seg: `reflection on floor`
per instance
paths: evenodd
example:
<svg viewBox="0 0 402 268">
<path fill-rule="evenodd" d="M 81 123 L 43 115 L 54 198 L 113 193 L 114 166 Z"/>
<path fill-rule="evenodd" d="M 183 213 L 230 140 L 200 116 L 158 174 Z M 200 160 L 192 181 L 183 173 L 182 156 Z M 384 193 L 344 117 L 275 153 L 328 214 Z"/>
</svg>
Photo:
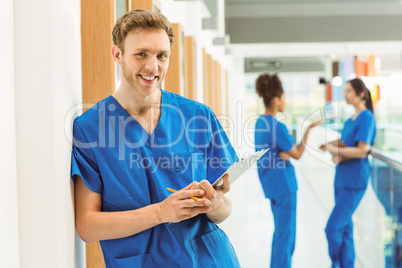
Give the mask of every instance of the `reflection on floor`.
<svg viewBox="0 0 402 268">
<path fill-rule="evenodd" d="M 293 268 L 322 268 L 331 267 L 327 249 L 327 243 L 324 230 L 329 215 L 334 204 L 333 189 L 334 167 L 330 161 L 330 156 L 314 149 L 318 147 L 319 140 L 310 137 L 308 144 L 310 147 L 300 160 L 294 162 L 299 188 L 298 194 L 296 247 L 293 258 Z M 255 169 L 250 169 L 243 177 L 234 183 L 228 195 L 232 202 L 233 207 L 232 216 L 219 226 L 225 231 L 232 242 L 238 255 L 242 268 L 252 268 L 269 267 L 272 236 L 274 228 L 269 200 L 265 198 Z M 355 268 L 373 268 L 384 267 L 384 252 L 383 248 L 385 212 L 376 197 L 370 185 L 353 218 L 355 227 L 354 233 L 356 252 Z"/>
</svg>

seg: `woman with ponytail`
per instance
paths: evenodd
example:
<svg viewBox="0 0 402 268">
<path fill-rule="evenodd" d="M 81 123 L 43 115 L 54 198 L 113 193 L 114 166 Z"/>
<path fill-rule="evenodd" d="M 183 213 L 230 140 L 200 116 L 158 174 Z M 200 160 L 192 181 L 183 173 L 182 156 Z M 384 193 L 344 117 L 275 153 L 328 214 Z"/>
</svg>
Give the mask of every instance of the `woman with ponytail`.
<svg viewBox="0 0 402 268">
<path fill-rule="evenodd" d="M 332 261 L 332 267 L 338 267 L 347 268 L 354 267 L 355 254 L 353 238 L 353 227 L 352 216 L 363 196 L 367 187 L 370 173 L 370 168 L 368 158 L 368 154 L 372 145 L 373 145 L 376 133 L 376 126 L 373 111 L 373 106 L 370 92 L 365 85 L 362 80 L 356 78 L 347 82 L 345 86 L 345 97 L 346 103 L 354 106 L 355 111 L 354 116 L 346 121 L 341 135 L 341 139 L 325 144 L 320 147 L 323 150 L 329 151 L 333 156 L 333 161 L 337 164 L 336 169 L 334 186 L 335 190 L 335 206 L 330 216 L 325 230 L 328 242 L 329 254 Z"/>
<path fill-rule="evenodd" d="M 271 263 L 270 268 L 290 268 L 292 256 L 295 247 L 296 225 L 296 197 L 297 185 L 295 173 L 293 166 L 288 160 L 291 157 L 297 160 L 302 156 L 310 130 L 322 122 L 317 122 L 308 126 L 301 143 L 296 145 L 286 126 L 276 118 L 278 112 L 284 112 L 286 105 L 286 100 L 281 81 L 277 75 L 261 74 L 256 81 L 256 91 L 263 100 L 266 109 L 264 114 L 259 117 L 256 123 L 255 132 L 255 139 L 256 151 L 263 149 L 270 148 L 268 152 L 260 158 L 258 165 L 258 172 L 260 181 L 266 198 L 269 198 L 271 202 L 271 209 L 273 213 L 275 229 L 272 242 Z"/>
</svg>

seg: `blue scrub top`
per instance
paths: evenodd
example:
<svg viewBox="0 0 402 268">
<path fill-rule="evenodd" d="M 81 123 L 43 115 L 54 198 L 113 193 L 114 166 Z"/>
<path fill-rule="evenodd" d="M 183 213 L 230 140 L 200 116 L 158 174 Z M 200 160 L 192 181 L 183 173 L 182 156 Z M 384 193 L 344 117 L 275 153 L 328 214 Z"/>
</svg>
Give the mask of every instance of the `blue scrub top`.
<svg viewBox="0 0 402 268">
<path fill-rule="evenodd" d="M 356 147 L 360 141 L 373 146 L 376 134 L 376 127 L 374 115 L 368 108 L 359 114 L 353 121 L 351 118 L 346 121 L 341 135 L 341 139 L 347 147 Z M 343 162 L 336 166 L 335 181 L 335 187 L 339 187 L 357 189 L 365 189 L 367 188 L 370 171 L 368 156 L 364 158 L 358 158 Z"/>
<path fill-rule="evenodd" d="M 262 115 L 257 119 L 255 130 L 255 140 L 256 152 L 262 149 L 271 148 L 266 154 L 261 157 L 257 164 L 259 177 L 264 193 L 267 198 L 274 198 L 298 191 L 294 168 L 290 161 L 286 161 L 280 157 L 279 153 L 280 151 L 287 152 L 294 146 L 294 139 L 292 135 L 290 135 L 286 125 L 276 120 L 274 116 L 270 115 Z"/>
<path fill-rule="evenodd" d="M 212 183 L 233 163 L 238 160 L 237 156 L 214 113 L 205 105 L 162 90 L 162 101 L 160 121 L 151 135 L 111 96 L 101 101 L 74 121 L 74 144 L 72 152 L 71 176 L 73 181 L 78 174 L 89 189 L 102 195 L 102 211 L 124 211 L 137 209 L 163 201 L 170 193 L 165 187 L 180 189 L 195 181 L 206 179 Z M 124 238 L 100 241 L 107 267 L 240 267 L 234 249 L 224 232 L 214 223 L 209 221 L 204 213 L 196 217 L 177 223 L 161 224 L 138 234 Z"/>
</svg>

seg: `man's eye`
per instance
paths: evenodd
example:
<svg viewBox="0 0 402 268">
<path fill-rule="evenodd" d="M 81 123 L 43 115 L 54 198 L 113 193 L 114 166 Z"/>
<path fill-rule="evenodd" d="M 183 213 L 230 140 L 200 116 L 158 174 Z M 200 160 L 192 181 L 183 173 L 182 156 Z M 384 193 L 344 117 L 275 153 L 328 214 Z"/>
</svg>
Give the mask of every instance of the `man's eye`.
<svg viewBox="0 0 402 268">
<path fill-rule="evenodd" d="M 138 52 L 137 56 L 144 57 L 145 55 L 145 53 L 141 53 L 143 52 L 139 53 Z"/>
<path fill-rule="evenodd" d="M 164 59 L 168 58 L 167 57 L 167 55 L 163 54 L 159 55 L 159 58 Z"/>
</svg>

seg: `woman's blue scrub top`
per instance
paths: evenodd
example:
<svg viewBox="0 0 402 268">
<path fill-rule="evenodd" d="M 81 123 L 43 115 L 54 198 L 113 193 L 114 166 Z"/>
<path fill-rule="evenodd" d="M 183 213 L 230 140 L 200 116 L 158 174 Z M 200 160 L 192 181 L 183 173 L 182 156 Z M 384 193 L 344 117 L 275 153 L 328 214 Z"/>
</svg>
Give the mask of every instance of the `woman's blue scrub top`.
<svg viewBox="0 0 402 268">
<path fill-rule="evenodd" d="M 102 211 L 124 211 L 137 209 L 163 201 L 170 193 L 166 188 L 182 189 L 193 181 L 209 180 L 212 184 L 232 163 L 238 160 L 237 156 L 220 124 L 214 114 L 207 106 L 162 90 L 162 97 L 160 121 L 151 135 L 111 96 L 101 101 L 74 121 L 71 178 L 74 180 L 78 174 L 89 189 L 102 195 Z M 214 223 L 209 221 L 204 213 L 196 217 L 177 223 L 161 224 L 135 235 L 124 238 L 100 241 L 107 267 L 240 267 L 233 247 L 224 232 Z"/>
<path fill-rule="evenodd" d="M 260 158 L 257 164 L 258 166 L 258 174 L 264 193 L 267 198 L 276 198 L 297 191 L 297 183 L 294 168 L 290 161 L 286 161 L 280 157 L 279 153 L 280 151 L 287 152 L 294 146 L 294 139 L 292 135 L 290 135 L 286 125 L 280 122 L 272 115 L 262 115 L 257 120 L 255 128 L 255 143 L 256 151 L 263 149 L 270 148 L 270 150 Z"/>
<path fill-rule="evenodd" d="M 356 147 L 360 141 L 373 146 L 376 134 L 376 125 L 374 116 L 370 109 L 366 109 L 359 114 L 353 121 L 351 118 L 346 121 L 340 138 L 347 147 Z M 357 189 L 365 189 L 367 188 L 370 171 L 368 156 L 364 158 L 358 158 L 343 162 L 336 166 L 335 181 L 334 183 L 335 187 L 339 187 Z"/>
</svg>

